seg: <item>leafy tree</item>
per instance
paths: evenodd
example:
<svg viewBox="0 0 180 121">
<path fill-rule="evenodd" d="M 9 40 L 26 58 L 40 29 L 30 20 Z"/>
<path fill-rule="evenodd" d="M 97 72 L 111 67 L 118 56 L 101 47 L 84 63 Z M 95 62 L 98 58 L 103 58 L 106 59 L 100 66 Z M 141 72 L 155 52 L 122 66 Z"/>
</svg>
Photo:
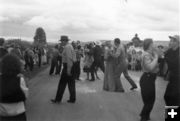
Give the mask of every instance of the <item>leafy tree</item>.
<svg viewBox="0 0 180 121">
<path fill-rule="evenodd" d="M 46 35 L 44 29 L 42 27 L 38 27 L 40 28 L 37 28 L 35 33 L 34 40 L 34 44 L 38 46 L 39 45 L 43 45 L 47 43 L 46 40 Z"/>
</svg>

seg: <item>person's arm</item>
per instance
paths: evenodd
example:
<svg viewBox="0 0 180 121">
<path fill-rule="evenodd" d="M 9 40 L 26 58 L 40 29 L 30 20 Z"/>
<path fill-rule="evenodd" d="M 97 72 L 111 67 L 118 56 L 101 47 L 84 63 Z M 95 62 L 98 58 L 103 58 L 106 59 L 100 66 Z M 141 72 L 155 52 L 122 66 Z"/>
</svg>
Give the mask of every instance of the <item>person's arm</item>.
<svg viewBox="0 0 180 121">
<path fill-rule="evenodd" d="M 155 57 L 152 62 L 151 59 L 149 55 L 145 55 L 143 58 L 143 63 L 146 69 L 150 71 L 150 72 L 154 70 L 156 67 L 158 63 L 158 56 L 159 55 L 155 54 Z"/>
<path fill-rule="evenodd" d="M 26 81 L 25 83 L 24 77 L 20 77 L 20 85 L 21 89 L 23 92 L 26 98 L 28 98 L 29 92 L 29 90 L 27 86 L 26 85 Z"/>
</svg>

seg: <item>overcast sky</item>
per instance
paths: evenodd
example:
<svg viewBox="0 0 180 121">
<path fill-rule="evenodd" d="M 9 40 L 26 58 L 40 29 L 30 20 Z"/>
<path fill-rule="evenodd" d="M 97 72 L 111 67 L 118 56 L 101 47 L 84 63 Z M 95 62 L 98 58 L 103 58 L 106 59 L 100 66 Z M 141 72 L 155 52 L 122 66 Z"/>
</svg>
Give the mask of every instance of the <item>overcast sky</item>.
<svg viewBox="0 0 180 121">
<path fill-rule="evenodd" d="M 179 0 L 126 0 L 105 0 L 0 0 L 0 37 L 19 37 L 27 39 L 32 41 L 35 31 L 37 27 L 43 27 L 46 33 L 47 39 L 49 41 L 57 41 L 60 37 L 60 35 L 68 35 L 70 39 L 75 40 L 91 41 L 95 40 L 108 39 L 114 39 L 116 36 L 123 40 L 129 40 L 133 37 L 135 33 L 138 33 L 140 38 L 143 39 L 147 37 L 151 37 L 155 40 L 168 40 L 168 35 L 179 34 Z"/>
</svg>

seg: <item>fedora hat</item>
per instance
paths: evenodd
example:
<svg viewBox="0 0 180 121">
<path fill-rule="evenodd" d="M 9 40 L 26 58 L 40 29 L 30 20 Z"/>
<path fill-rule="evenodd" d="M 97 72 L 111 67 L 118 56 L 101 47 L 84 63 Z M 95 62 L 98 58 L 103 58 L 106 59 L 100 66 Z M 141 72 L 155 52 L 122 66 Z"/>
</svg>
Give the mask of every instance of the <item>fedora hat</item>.
<svg viewBox="0 0 180 121">
<path fill-rule="evenodd" d="M 62 35 L 59 41 L 69 41 L 69 40 L 68 36 L 64 35 Z"/>
</svg>

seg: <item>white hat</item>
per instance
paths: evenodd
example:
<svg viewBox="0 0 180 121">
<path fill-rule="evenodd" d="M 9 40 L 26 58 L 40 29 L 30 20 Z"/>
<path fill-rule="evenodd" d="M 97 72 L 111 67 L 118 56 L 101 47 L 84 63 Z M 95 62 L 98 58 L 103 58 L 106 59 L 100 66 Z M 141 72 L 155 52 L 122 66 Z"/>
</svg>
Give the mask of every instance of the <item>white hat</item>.
<svg viewBox="0 0 180 121">
<path fill-rule="evenodd" d="M 169 36 L 170 39 L 175 39 L 176 41 L 180 41 L 180 36 L 179 35 L 175 35 L 173 36 Z"/>
</svg>

